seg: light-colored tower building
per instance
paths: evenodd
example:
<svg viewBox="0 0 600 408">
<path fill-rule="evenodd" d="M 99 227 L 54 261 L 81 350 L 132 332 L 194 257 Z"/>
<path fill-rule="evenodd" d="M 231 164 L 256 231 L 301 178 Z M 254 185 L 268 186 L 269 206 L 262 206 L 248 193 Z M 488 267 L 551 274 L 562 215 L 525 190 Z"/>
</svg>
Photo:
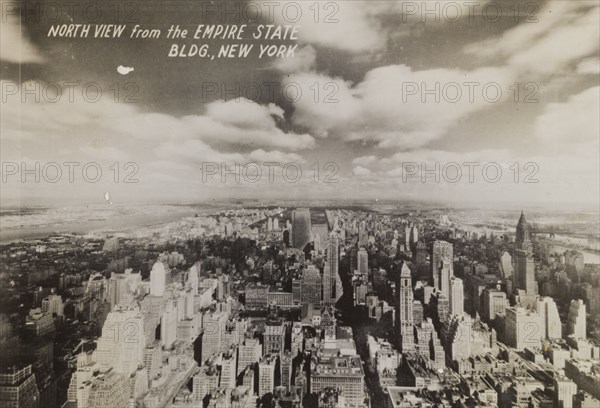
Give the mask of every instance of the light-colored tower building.
<svg viewBox="0 0 600 408">
<path fill-rule="evenodd" d="M 130 305 L 133 301 L 135 293 L 138 289 L 142 281 L 141 274 L 139 273 L 132 273 L 132 269 L 127 268 L 123 273 L 112 273 L 110 278 L 107 282 L 107 294 L 108 300 L 111 305 L 111 310 L 115 305 L 126 306 Z"/>
<path fill-rule="evenodd" d="M 185 319 L 193 319 L 193 318 L 195 314 L 195 298 L 194 293 L 192 288 L 188 288 L 183 292 L 183 296 L 185 300 L 184 305 L 184 313 Z"/>
<path fill-rule="evenodd" d="M 202 361 L 204 361 L 216 353 L 220 352 L 224 337 L 228 318 L 228 314 L 224 312 L 215 312 L 211 313 L 204 313 L 202 325 L 204 331 L 202 338 Z"/>
<path fill-rule="evenodd" d="M 403 263 L 401 270 L 399 293 L 399 312 L 402 352 L 410 351 L 414 350 L 413 308 L 413 294 L 411 272 L 406 263 Z"/>
<path fill-rule="evenodd" d="M 450 280 L 450 299 L 449 297 L 450 305 L 450 313 L 454 315 L 459 315 L 463 314 L 464 310 L 464 290 L 463 283 L 462 279 L 453 276 Z"/>
<path fill-rule="evenodd" d="M 568 318 L 568 335 L 572 335 L 575 339 L 586 339 L 586 306 L 582 299 L 573 299 L 570 304 Z"/>
<path fill-rule="evenodd" d="M 42 302 L 42 312 L 53 314 L 55 313 L 58 316 L 64 316 L 64 306 L 61 295 L 52 294 L 45 298 Z"/>
<path fill-rule="evenodd" d="M 73 372 L 67 393 L 67 401 L 77 406 L 87 407 L 89 398 L 90 382 L 94 373 L 99 370 L 99 365 L 92 360 L 92 353 L 86 353 L 82 352 L 77 357 L 77 363 L 76 371 Z"/>
<path fill-rule="evenodd" d="M 543 297 L 538 300 L 536 310 L 540 314 L 540 318 L 542 325 L 543 334 L 545 338 L 554 339 L 560 339 L 562 336 L 561 322 L 556 303 L 551 297 Z"/>
<path fill-rule="evenodd" d="M 500 267 L 502 274 L 503 278 L 506 279 L 511 278 L 513 274 L 513 269 L 512 258 L 510 254 L 506 251 L 505 251 L 500 258 Z"/>
<path fill-rule="evenodd" d="M 527 347 L 532 348 L 537 348 L 541 345 L 540 341 L 543 335 L 541 328 L 542 324 L 539 313 L 519 307 L 506 308 L 506 316 L 505 325 L 506 341 L 509 346 L 515 348 L 520 351 Z"/>
<path fill-rule="evenodd" d="M 172 300 L 169 300 L 166 305 L 165 311 L 161 315 L 161 328 L 160 332 L 161 340 L 165 349 L 170 349 L 176 339 L 177 335 L 178 311 L 177 303 Z"/>
<path fill-rule="evenodd" d="M 166 287 L 166 276 L 168 271 L 168 267 L 163 261 L 159 261 L 154 264 L 152 269 L 150 273 L 150 295 L 160 297 L 164 295 Z"/>
<path fill-rule="evenodd" d="M 452 316 L 449 324 L 449 328 L 447 336 L 447 347 L 451 361 L 459 361 L 467 359 L 471 356 L 473 343 L 474 343 L 473 324 L 471 317 L 466 314 Z"/>
<path fill-rule="evenodd" d="M 442 294 L 445 299 L 450 299 L 450 280 L 453 276 L 453 273 L 450 259 L 444 257 L 441 261 L 441 265 L 438 272 L 438 280 L 440 287 L 438 288 Z"/>
<path fill-rule="evenodd" d="M 102 370 L 107 370 L 111 368 L 116 372 L 126 377 L 128 377 L 137 371 L 138 366 L 142 364 L 144 359 L 145 337 L 143 334 L 143 319 L 139 310 L 134 310 L 117 308 L 109 313 L 102 329 L 102 336 L 98 339 L 96 349 L 93 354 L 93 360 L 99 363 Z"/>
<path fill-rule="evenodd" d="M 188 285 L 192 290 L 194 296 L 198 295 L 199 283 L 200 263 L 196 263 L 196 264 L 192 266 L 188 272 L 188 282 L 187 280 Z"/>
</svg>

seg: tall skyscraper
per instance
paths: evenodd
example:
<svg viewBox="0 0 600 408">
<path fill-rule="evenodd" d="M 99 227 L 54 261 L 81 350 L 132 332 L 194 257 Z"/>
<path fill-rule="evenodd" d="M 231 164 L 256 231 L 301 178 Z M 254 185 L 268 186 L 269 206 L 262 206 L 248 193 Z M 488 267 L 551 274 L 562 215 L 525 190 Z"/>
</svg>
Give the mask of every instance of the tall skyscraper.
<svg viewBox="0 0 600 408">
<path fill-rule="evenodd" d="M 224 312 L 214 312 L 212 313 L 205 313 L 203 316 L 202 326 L 204 330 L 202 338 L 202 356 L 201 360 L 204 361 L 209 358 L 215 353 L 220 352 L 223 348 L 224 339 L 228 318 L 228 314 Z"/>
<path fill-rule="evenodd" d="M 530 227 L 525 218 L 523 211 L 522 210 L 516 229 L 516 237 L 515 239 L 516 249 L 521 249 L 530 252 L 532 251 L 531 234 Z"/>
<path fill-rule="evenodd" d="M 310 303 L 316 305 L 320 305 L 322 300 L 321 296 L 322 288 L 322 279 L 319 270 L 313 265 L 308 265 L 302 273 L 301 282 L 301 303 L 306 304 Z"/>
<path fill-rule="evenodd" d="M 572 335 L 576 339 L 586 339 L 586 306 L 582 299 L 573 299 L 570 304 L 568 318 L 568 335 Z"/>
<path fill-rule="evenodd" d="M 399 293 L 399 309 L 400 329 L 402 349 L 403 352 L 414 350 L 413 308 L 413 294 L 411 272 L 406 263 L 403 263 L 401 270 Z"/>
<path fill-rule="evenodd" d="M 102 329 L 102 336 L 98 339 L 96 349 L 93 354 L 93 360 L 99 363 L 102 369 L 106 370 L 111 368 L 116 372 L 126 377 L 128 377 L 137 371 L 139 365 L 143 364 L 145 347 L 145 338 L 143 332 L 143 321 L 142 314 L 137 310 L 133 310 L 116 308 L 115 310 L 109 313 Z"/>
<path fill-rule="evenodd" d="M 543 334 L 545 338 L 554 339 L 560 339 L 562 336 L 561 322 L 556 303 L 551 297 L 543 297 L 538 300 L 536 310 L 540 315 L 542 326 Z"/>
<path fill-rule="evenodd" d="M 473 322 L 471 317 L 465 313 L 461 315 L 455 315 L 451 317 L 448 327 L 448 332 L 446 335 L 446 346 L 450 356 L 450 360 L 457 361 L 468 359 L 471 355 L 474 343 Z"/>
<path fill-rule="evenodd" d="M 453 247 L 451 243 L 444 241 L 436 241 L 433 243 L 431 259 L 431 270 L 434 289 L 435 288 L 442 291 L 443 280 L 441 276 L 442 272 L 448 276 L 448 279 L 453 276 Z M 449 295 L 447 291 L 444 295 L 447 299 Z M 442 267 L 444 267 L 444 271 L 442 271 Z"/>
<path fill-rule="evenodd" d="M 444 256 L 441 261 L 441 265 L 439 269 L 438 274 L 439 289 L 445 299 L 450 299 L 450 282 L 453 277 L 452 261 Z"/>
<path fill-rule="evenodd" d="M 503 278 L 506 279 L 511 278 L 513 275 L 513 267 L 512 258 L 510 254 L 506 251 L 505 251 L 500 258 L 500 269 L 502 273 Z"/>
<path fill-rule="evenodd" d="M 368 255 L 367 250 L 363 247 L 364 248 L 360 248 L 357 254 L 357 260 L 358 272 L 361 274 L 367 275 L 368 273 Z"/>
<path fill-rule="evenodd" d="M 359 224 L 358 231 L 358 245 L 361 246 L 366 246 L 368 243 L 368 235 L 366 227 L 366 223 L 363 221 Z"/>
<path fill-rule="evenodd" d="M 530 228 L 522 212 L 516 228 L 516 235 L 514 257 L 514 275 L 513 279 L 515 291 L 522 290 L 529 296 L 533 296 L 537 294 L 537 284 L 535 280 L 534 262 L 532 255 L 533 246 L 530 240 L 531 233 Z"/>
<path fill-rule="evenodd" d="M 177 333 L 178 313 L 178 309 L 177 305 L 173 300 L 169 300 L 167 304 L 165 309 L 161 315 L 161 329 L 160 334 L 164 349 L 169 349 L 173 344 L 175 342 Z"/>
<path fill-rule="evenodd" d="M 116 305 L 127 305 L 132 298 L 128 292 L 128 279 L 126 279 L 124 274 L 112 273 L 111 277 L 107 282 L 107 291 L 108 301 L 111 307 L 111 311 Z"/>
<path fill-rule="evenodd" d="M 410 246 L 414 245 L 419 239 L 419 234 L 417 226 L 412 226 L 410 233 Z"/>
<path fill-rule="evenodd" d="M 310 242 L 311 236 L 311 219 L 310 212 L 308 208 L 300 208 L 293 211 L 292 216 L 292 243 L 291 241 L 292 246 L 298 249 L 303 250 L 306 245 Z"/>
<path fill-rule="evenodd" d="M 533 348 L 540 348 L 540 339 L 544 336 L 540 329 L 541 323 L 540 315 L 536 312 L 519 307 L 511 307 L 506 310 L 505 330 L 506 336 L 506 342 L 509 346 L 521 351 L 526 347 Z"/>
<path fill-rule="evenodd" d="M 334 305 L 338 301 L 342 294 L 342 288 L 338 283 L 340 280 L 338 270 L 339 256 L 338 239 L 335 234 L 331 234 L 328 239 L 327 244 L 327 249 L 326 260 L 323 273 L 323 304 L 327 306 Z"/>
<path fill-rule="evenodd" d="M 188 278 L 187 283 L 188 285 L 192 290 L 194 296 L 198 295 L 199 283 L 199 275 L 201 267 L 201 264 L 198 262 L 191 267 L 188 272 Z"/>
<path fill-rule="evenodd" d="M 150 273 L 150 295 L 159 297 L 164 295 L 166 287 L 166 276 L 168 271 L 167 266 L 163 261 L 159 261 L 154 264 L 152 269 Z"/>
<path fill-rule="evenodd" d="M 453 276 L 450 280 L 450 291 L 449 295 L 450 307 L 450 313 L 454 315 L 459 315 L 463 314 L 464 310 L 464 290 L 463 283 L 462 279 Z"/>
</svg>

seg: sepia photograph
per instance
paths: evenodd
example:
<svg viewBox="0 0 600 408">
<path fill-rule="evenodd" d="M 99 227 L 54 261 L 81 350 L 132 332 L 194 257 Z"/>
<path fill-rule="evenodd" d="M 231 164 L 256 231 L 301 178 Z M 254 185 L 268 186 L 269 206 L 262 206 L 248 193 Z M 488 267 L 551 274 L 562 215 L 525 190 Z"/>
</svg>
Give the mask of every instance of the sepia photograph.
<svg viewBox="0 0 600 408">
<path fill-rule="evenodd" d="M 600 0 L 0 0 L 0 408 L 600 408 Z"/>
</svg>

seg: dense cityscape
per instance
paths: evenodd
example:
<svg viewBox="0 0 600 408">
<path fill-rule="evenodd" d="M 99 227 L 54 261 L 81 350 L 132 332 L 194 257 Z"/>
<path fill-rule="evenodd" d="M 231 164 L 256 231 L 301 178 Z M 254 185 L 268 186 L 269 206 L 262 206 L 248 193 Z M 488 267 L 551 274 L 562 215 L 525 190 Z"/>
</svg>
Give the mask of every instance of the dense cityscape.
<svg viewBox="0 0 600 408">
<path fill-rule="evenodd" d="M 456 213 L 439 210 L 376 209 L 358 205 L 296 208 L 280 206 L 237 207 L 208 214 L 197 214 L 154 226 L 143 234 L 132 232 L 74 234 L 64 233 L 3 243 L 1 248 L 0 353 L 0 408 L 201 408 L 515 407 L 598 407 L 600 398 L 600 276 L 597 235 L 571 242 L 561 239 L 555 230 L 538 227 L 526 212 L 513 212 L 509 227 L 467 226 Z"/>
</svg>

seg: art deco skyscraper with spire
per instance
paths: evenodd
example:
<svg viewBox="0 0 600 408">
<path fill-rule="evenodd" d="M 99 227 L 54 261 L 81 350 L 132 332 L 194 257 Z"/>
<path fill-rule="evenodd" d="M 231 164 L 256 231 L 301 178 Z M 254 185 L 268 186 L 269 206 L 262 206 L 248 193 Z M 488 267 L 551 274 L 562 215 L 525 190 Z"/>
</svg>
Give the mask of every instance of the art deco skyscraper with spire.
<svg viewBox="0 0 600 408">
<path fill-rule="evenodd" d="M 538 292 L 536 283 L 533 256 L 533 248 L 531 240 L 531 229 L 522 212 L 516 228 L 516 233 L 514 257 L 514 282 L 515 294 L 518 294 L 524 301 L 524 297 L 531 298 L 535 298 Z"/>
</svg>

